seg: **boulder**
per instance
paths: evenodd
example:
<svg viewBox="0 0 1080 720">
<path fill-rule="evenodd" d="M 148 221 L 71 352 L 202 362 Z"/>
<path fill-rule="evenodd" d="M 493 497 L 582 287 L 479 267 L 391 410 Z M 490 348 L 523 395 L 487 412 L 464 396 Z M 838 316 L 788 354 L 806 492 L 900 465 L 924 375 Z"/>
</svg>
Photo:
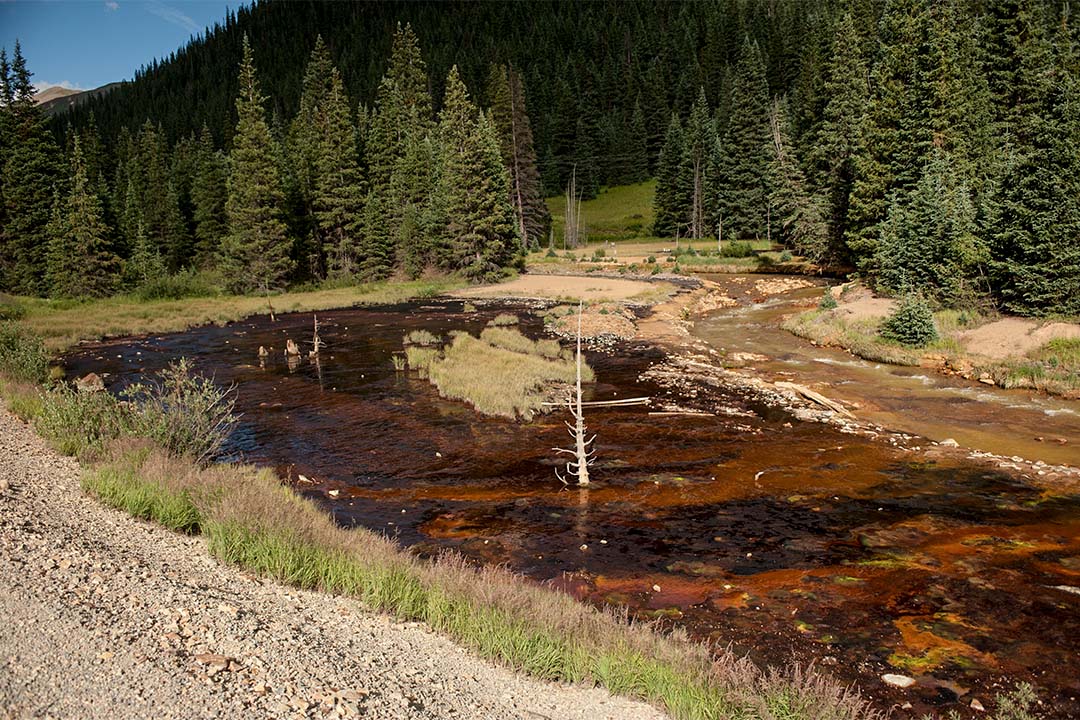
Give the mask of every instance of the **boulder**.
<svg viewBox="0 0 1080 720">
<path fill-rule="evenodd" d="M 75 386 L 78 391 L 84 393 L 90 393 L 101 392 L 105 390 L 105 386 L 103 380 L 95 373 L 91 372 L 75 381 Z"/>
</svg>

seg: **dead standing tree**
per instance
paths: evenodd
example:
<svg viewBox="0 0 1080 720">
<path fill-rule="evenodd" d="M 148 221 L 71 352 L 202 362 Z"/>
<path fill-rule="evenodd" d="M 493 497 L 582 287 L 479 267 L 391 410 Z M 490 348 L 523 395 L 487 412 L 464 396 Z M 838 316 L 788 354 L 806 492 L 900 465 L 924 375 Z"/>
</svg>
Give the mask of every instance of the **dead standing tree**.
<svg viewBox="0 0 1080 720">
<path fill-rule="evenodd" d="M 577 486 L 588 486 L 590 482 L 588 469 L 595 459 L 595 449 L 591 447 L 596 437 L 586 438 L 587 430 L 584 421 L 582 405 L 581 370 L 582 365 L 581 348 L 583 303 L 579 303 L 579 310 L 576 355 L 576 376 L 575 395 L 567 399 L 567 404 L 574 418 L 575 423 L 565 422 L 570 435 L 575 441 L 575 449 L 552 448 L 555 452 L 572 455 L 575 459 L 566 463 L 566 476 L 562 476 L 556 468 L 556 475 L 562 483 L 568 485 L 570 476 L 577 475 Z"/>
<path fill-rule="evenodd" d="M 566 191 L 566 207 L 564 221 L 564 249 L 576 249 L 579 245 L 581 237 L 581 227 L 580 214 L 581 200 L 576 187 L 576 165 L 572 171 L 571 178 Z"/>
</svg>

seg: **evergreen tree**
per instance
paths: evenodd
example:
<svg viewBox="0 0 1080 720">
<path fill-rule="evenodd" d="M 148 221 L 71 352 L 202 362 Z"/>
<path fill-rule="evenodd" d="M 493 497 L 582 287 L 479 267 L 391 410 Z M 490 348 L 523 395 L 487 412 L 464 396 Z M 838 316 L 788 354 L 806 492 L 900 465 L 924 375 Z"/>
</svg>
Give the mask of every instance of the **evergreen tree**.
<svg viewBox="0 0 1080 720">
<path fill-rule="evenodd" d="M 681 123 L 677 115 L 672 115 L 668 128 L 664 145 L 661 151 L 657 171 L 657 186 L 654 199 L 654 217 L 653 234 L 662 237 L 670 237 L 683 232 L 684 222 L 689 204 L 689 190 L 685 184 L 686 175 L 683 171 L 686 154 L 685 147 L 685 139 Z"/>
<path fill-rule="evenodd" d="M 227 230 L 227 221 L 225 205 L 227 195 L 226 164 L 224 156 L 215 149 L 209 128 L 205 126 L 200 134 L 196 155 L 196 173 L 192 188 L 195 247 L 194 264 L 203 268 L 210 267 L 217 255 Z"/>
<path fill-rule="evenodd" d="M 796 248 L 799 252 L 815 261 L 820 261 L 828 252 L 828 236 L 823 203 L 809 188 L 790 137 L 789 124 L 784 101 L 778 99 L 774 101 L 770 120 L 772 129 L 774 155 L 770 167 L 771 203 L 781 239 Z"/>
<path fill-rule="evenodd" d="M 1052 48 L 1041 34 L 1033 31 L 1024 40 L 1020 50 L 1018 102 L 1012 131 L 1015 141 L 996 187 L 996 195 L 990 201 L 990 228 L 993 235 L 991 272 L 994 290 L 1006 309 L 1021 314 L 1080 314 L 1080 201 L 1080 83 L 1071 71 L 1070 47 Z"/>
<path fill-rule="evenodd" d="M 894 191 L 887 216 L 881 227 L 877 264 L 880 268 L 879 285 L 896 294 L 916 292 L 949 304 L 969 299 L 972 294 L 967 279 L 973 276 L 977 267 L 986 260 L 986 253 L 976 234 L 975 211 L 970 192 L 950 155 L 944 150 L 936 149 L 922 177 L 908 199 Z"/>
<path fill-rule="evenodd" d="M 689 237 L 699 238 L 711 235 L 709 219 L 711 215 L 706 208 L 707 165 L 714 143 L 714 126 L 711 118 L 705 93 L 703 88 L 692 107 L 686 127 L 683 159 L 681 170 L 683 177 L 680 181 L 680 185 L 689 189 L 689 204 L 682 219 L 688 230 Z"/>
<path fill-rule="evenodd" d="M 550 214 L 544 201 L 529 118 L 527 112 L 521 77 L 511 66 L 493 65 L 489 74 L 488 91 L 491 118 L 498 135 L 503 162 L 510 174 L 510 200 L 515 212 L 517 229 L 524 249 L 539 247 L 546 239 L 551 223 Z"/>
<path fill-rule="evenodd" d="M 368 194 L 364 204 L 363 229 L 360 248 L 360 272 L 366 278 L 376 280 L 386 278 L 392 273 L 394 266 L 394 243 L 389 236 L 385 218 L 385 198 L 373 191 Z"/>
<path fill-rule="evenodd" d="M 349 277 L 357 272 L 359 237 L 362 225 L 363 181 L 358 163 L 354 128 L 351 121 L 348 99 L 345 94 L 344 85 L 336 68 L 331 68 L 331 90 L 316 117 L 316 127 L 320 138 L 317 156 L 313 203 L 329 277 Z"/>
<path fill-rule="evenodd" d="M 85 161 L 79 140 L 75 137 L 71 161 L 72 171 L 69 195 L 61 207 L 57 207 L 48 226 L 51 233 L 48 248 L 47 281 L 52 297 L 99 297 L 107 295 L 115 288 L 119 261 L 108 249 L 107 229 L 103 221 L 100 200 L 87 178 Z"/>
<path fill-rule="evenodd" d="M 770 212 L 767 180 L 770 156 L 769 100 L 765 69 L 757 43 L 746 37 L 743 42 L 735 69 L 731 97 L 731 113 L 722 144 L 727 163 L 719 169 L 720 203 L 725 236 L 737 238 L 761 237 L 767 234 Z"/>
<path fill-rule="evenodd" d="M 227 202 L 228 234 L 224 239 L 222 250 L 224 268 L 231 288 L 237 291 L 270 290 L 282 287 L 291 269 L 286 228 L 279 215 L 284 196 L 275 158 L 274 142 L 265 119 L 264 99 L 259 90 L 251 47 L 245 37 L 239 75 L 240 93 L 236 101 L 238 119 L 230 157 L 230 176 Z"/>
<path fill-rule="evenodd" d="M 493 123 L 475 109 L 455 65 L 447 78 L 445 95 L 439 126 L 444 162 L 442 185 L 446 200 L 446 225 L 444 231 L 447 247 L 449 268 L 477 280 L 495 278 L 508 262 L 518 241 L 515 229 L 513 209 L 509 202 L 509 176 L 502 162 L 497 135 Z"/>
<path fill-rule="evenodd" d="M 46 229 L 50 219 L 54 188 L 61 189 L 64 182 L 59 150 L 33 97 L 34 91 L 20 45 L 17 41 L 14 50 L 11 74 L 5 94 L 7 127 L 3 165 L 0 169 L 0 184 L 3 188 L 4 220 L 0 257 L 4 273 L 2 284 L 6 291 L 18 294 L 36 295 L 44 292 L 45 257 L 49 239 Z"/>
<path fill-rule="evenodd" d="M 827 255 L 836 260 L 843 260 L 847 255 L 845 241 L 849 225 L 848 215 L 851 195 L 855 180 L 856 159 L 860 154 L 868 95 L 866 63 L 861 51 L 862 46 L 852 13 L 845 13 L 837 26 L 831 54 L 826 70 L 825 91 L 827 99 L 816 145 L 809 149 L 818 169 L 822 193 L 827 204 L 828 242 Z"/>
<path fill-rule="evenodd" d="M 631 183 L 637 183 L 646 180 L 650 175 L 650 157 L 648 145 L 648 131 L 640 98 L 635 104 L 630 120 L 627 127 L 628 139 L 626 146 L 627 158 L 624 182 Z"/>
</svg>

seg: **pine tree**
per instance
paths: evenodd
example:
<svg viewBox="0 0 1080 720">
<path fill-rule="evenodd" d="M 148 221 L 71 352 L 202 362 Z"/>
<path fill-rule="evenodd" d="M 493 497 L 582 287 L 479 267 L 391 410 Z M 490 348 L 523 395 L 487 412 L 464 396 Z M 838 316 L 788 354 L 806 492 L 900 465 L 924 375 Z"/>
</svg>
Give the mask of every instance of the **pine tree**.
<svg viewBox="0 0 1080 720">
<path fill-rule="evenodd" d="M 538 247 L 546 239 L 551 223 L 550 214 L 544 201 L 529 118 L 527 114 L 524 92 L 520 75 L 512 67 L 492 64 L 488 81 L 488 91 L 491 118 L 498 134 L 503 161 L 510 175 L 510 199 L 515 212 L 518 233 L 525 249 Z"/>
<path fill-rule="evenodd" d="M 1018 48 L 1020 59 L 1017 97 L 1022 99 L 1015 108 L 1012 133 L 1015 140 L 996 186 L 996 195 L 990 200 L 989 227 L 992 233 L 992 253 L 991 272 L 994 290 L 1006 309 L 1021 314 L 1080 314 L 1080 180 L 1080 83 L 1071 71 L 1071 48 L 1062 44 L 1052 49 L 1044 36 L 1032 28 Z"/>
<path fill-rule="evenodd" d="M 711 223 L 706 208 L 707 165 L 714 142 L 714 127 L 703 88 L 691 109 L 685 132 L 684 156 L 681 171 L 684 177 L 680 182 L 682 186 L 689 188 L 689 203 L 683 221 L 686 225 L 689 237 L 698 238 L 709 236 Z"/>
<path fill-rule="evenodd" d="M 448 75 L 439 128 L 444 162 L 442 185 L 446 200 L 446 223 L 444 234 L 447 244 L 449 268 L 475 280 L 495 278 L 509 261 L 516 243 L 520 242 L 516 236 L 513 210 L 509 202 L 509 176 L 502 162 L 497 135 L 493 123 L 475 109 L 455 65 Z"/>
<path fill-rule="evenodd" d="M 386 278 L 392 273 L 394 266 L 394 243 L 389 235 L 385 219 L 385 198 L 373 191 L 368 194 L 364 204 L 363 229 L 360 248 L 360 272 L 365 278 L 375 280 Z"/>
<path fill-rule="evenodd" d="M 358 246 L 362 223 L 363 181 L 357 159 L 354 128 L 351 121 L 348 99 L 345 94 L 344 85 L 336 68 L 331 68 L 331 90 L 316 116 L 316 127 L 320 138 L 317 150 L 313 196 L 314 210 L 330 277 L 340 278 L 353 276 L 358 271 Z"/>
<path fill-rule="evenodd" d="M 828 99 L 824 108 L 822 124 L 817 136 L 817 144 L 809 149 L 817 166 L 823 195 L 827 204 L 828 240 L 827 255 L 834 260 L 844 260 L 848 254 L 845 242 L 849 225 L 848 215 L 851 195 L 855 181 L 856 161 L 862 150 L 862 131 L 864 127 L 868 93 L 866 78 L 866 63 L 861 51 L 862 44 L 852 14 L 846 12 L 838 23 L 826 71 L 825 92 Z"/>
<path fill-rule="evenodd" d="M 295 174 L 299 191 L 309 209 L 313 200 L 321 136 L 319 120 L 331 92 L 333 66 L 328 49 L 321 35 L 318 35 L 305 70 L 299 108 L 289 127 L 287 152 Z"/>
<path fill-rule="evenodd" d="M 733 80 L 731 98 L 731 113 L 723 140 L 723 149 L 726 156 L 726 166 L 719 168 L 721 207 L 725 236 L 736 238 L 762 237 L 767 234 L 770 214 L 767 180 L 770 155 L 769 100 L 765 69 L 757 43 L 746 37 L 740 50 Z"/>
<path fill-rule="evenodd" d="M 635 105 L 626 130 L 628 134 L 626 149 L 628 155 L 626 163 L 627 168 L 624 181 L 628 183 L 637 183 L 648 179 L 650 175 L 650 157 L 648 145 L 648 132 L 640 96 Z"/>
<path fill-rule="evenodd" d="M 951 156 L 945 150 L 935 149 L 921 179 L 908 197 L 894 191 L 887 216 L 881 227 L 877 264 L 880 268 L 879 285 L 897 295 L 915 292 L 951 304 L 970 299 L 973 290 L 967 279 L 975 275 L 976 268 L 986 260 L 986 252 L 976 233 L 975 210 L 970 191 Z"/>
<path fill-rule="evenodd" d="M 252 51 L 245 35 L 239 77 L 240 93 L 236 101 L 238 119 L 230 159 L 230 176 L 227 202 L 228 232 L 222 247 L 223 263 L 231 288 L 237 291 L 270 290 L 282 287 L 291 268 L 286 228 L 279 215 L 284 196 L 275 158 L 274 142 L 265 119 L 263 104 L 264 99 L 259 90 Z"/>
<path fill-rule="evenodd" d="M 115 288 L 120 260 L 108 250 L 108 231 L 103 221 L 100 200 L 87 179 L 86 166 L 78 137 L 73 143 L 71 189 L 65 202 L 55 210 L 48 227 L 52 234 L 48 247 L 47 281 L 52 297 L 99 297 L 107 295 Z"/>
<path fill-rule="evenodd" d="M 54 187 L 63 188 L 64 182 L 60 152 L 33 97 L 34 93 L 20 44 L 16 41 L 9 86 L 5 93 L 9 97 L 7 145 L 0 174 L 0 184 L 3 188 L 4 220 L 1 255 L 5 273 L 1 284 L 7 291 L 19 294 L 36 295 L 44 292 L 45 255 L 49 240 L 46 230 L 51 214 Z"/>
<path fill-rule="evenodd" d="M 796 248 L 799 252 L 815 261 L 820 261 L 828 252 L 828 235 L 823 201 L 811 191 L 806 180 L 793 143 L 790 138 L 789 123 L 785 104 L 780 98 L 774 101 L 770 120 L 773 140 L 773 156 L 770 166 L 771 203 L 781 239 Z"/>
<path fill-rule="evenodd" d="M 225 159 L 221 153 L 215 149 L 209 128 L 205 124 L 200 134 L 196 155 L 196 174 L 193 182 L 192 193 L 195 245 L 194 262 L 197 267 L 207 268 L 213 264 L 227 230 L 227 219 L 225 209 L 227 190 Z"/>
<path fill-rule="evenodd" d="M 686 156 L 684 135 L 679 117 L 673 114 L 669 124 L 664 144 L 660 154 L 657 172 L 657 185 L 654 201 L 654 217 L 653 234 L 662 237 L 670 237 L 682 232 L 684 227 L 683 223 L 689 206 L 689 191 L 685 185 L 684 160 Z"/>
</svg>

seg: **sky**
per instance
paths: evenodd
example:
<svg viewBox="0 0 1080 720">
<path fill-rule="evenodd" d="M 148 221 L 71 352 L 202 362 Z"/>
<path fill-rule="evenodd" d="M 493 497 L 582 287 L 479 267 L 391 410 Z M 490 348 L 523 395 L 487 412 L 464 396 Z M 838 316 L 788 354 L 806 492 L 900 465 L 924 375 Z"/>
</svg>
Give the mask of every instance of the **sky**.
<svg viewBox="0 0 1080 720">
<path fill-rule="evenodd" d="M 10 59 L 17 38 L 38 91 L 56 85 L 76 89 L 92 89 L 111 82 L 131 79 L 140 67 L 185 45 L 191 36 L 224 19 L 227 8 L 237 8 L 241 3 L 211 0 L 0 0 L 0 47 L 6 47 Z"/>
</svg>

